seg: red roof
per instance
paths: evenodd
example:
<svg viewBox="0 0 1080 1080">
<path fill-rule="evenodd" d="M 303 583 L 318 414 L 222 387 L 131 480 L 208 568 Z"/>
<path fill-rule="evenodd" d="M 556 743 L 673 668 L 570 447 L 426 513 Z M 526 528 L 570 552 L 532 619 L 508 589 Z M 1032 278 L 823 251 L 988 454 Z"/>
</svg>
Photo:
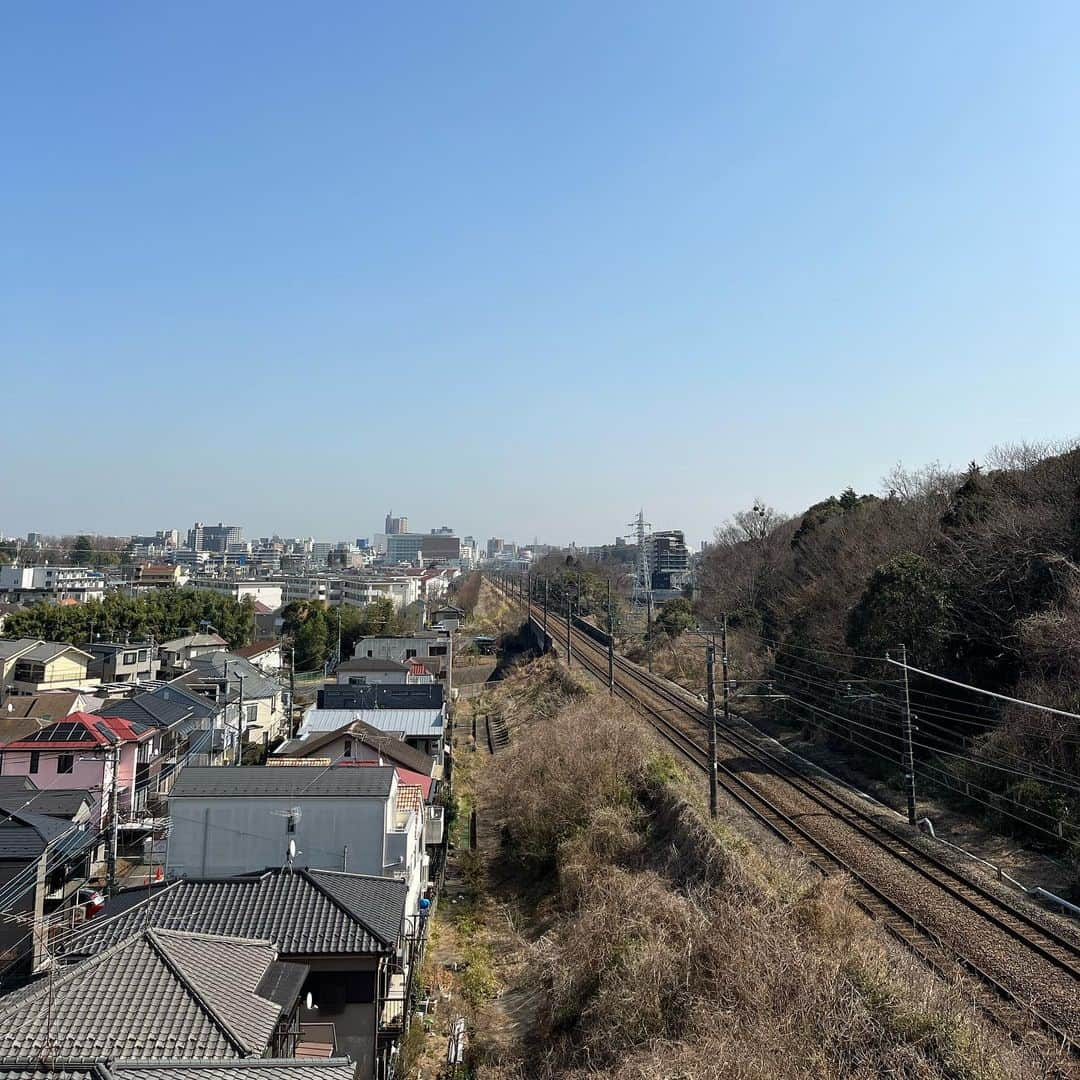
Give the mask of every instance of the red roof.
<svg viewBox="0 0 1080 1080">
<path fill-rule="evenodd" d="M 99 747 L 109 747 L 120 743 L 143 740 L 152 736 L 154 729 L 133 723 L 123 718 L 100 716 L 84 712 L 74 712 L 35 733 L 33 738 L 25 738 L 4 744 L 4 749 L 83 749 Z"/>
<path fill-rule="evenodd" d="M 280 642 L 275 639 L 263 639 L 250 644 L 233 650 L 234 654 L 246 659 L 259 656 L 276 648 L 280 647 Z"/>
</svg>

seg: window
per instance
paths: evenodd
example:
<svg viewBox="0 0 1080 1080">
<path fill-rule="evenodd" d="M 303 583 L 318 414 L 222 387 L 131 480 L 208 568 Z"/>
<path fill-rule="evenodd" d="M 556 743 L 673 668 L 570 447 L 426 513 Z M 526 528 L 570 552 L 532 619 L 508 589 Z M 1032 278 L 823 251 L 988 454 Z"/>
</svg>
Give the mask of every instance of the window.
<svg viewBox="0 0 1080 1080">
<path fill-rule="evenodd" d="M 343 756 L 347 758 L 352 757 L 352 743 L 351 739 L 344 739 L 344 747 Z"/>
<path fill-rule="evenodd" d="M 123 653 L 123 664 L 128 665 L 136 663 L 136 652 L 132 651 Z"/>
<path fill-rule="evenodd" d="M 138 659 L 140 663 L 148 661 L 148 650 L 143 650 L 139 650 Z"/>
<path fill-rule="evenodd" d="M 57 774 L 70 774 L 73 772 L 74 758 L 74 754 L 59 754 L 57 758 Z"/>
<path fill-rule="evenodd" d="M 368 659 L 373 657 L 373 652 L 370 648 L 368 651 L 367 649 L 367 655 Z"/>
<path fill-rule="evenodd" d="M 429 649 L 429 656 L 443 656 L 447 655 L 447 647 L 443 644 L 438 646 L 431 646 Z"/>
<path fill-rule="evenodd" d="M 417 654 L 417 649 L 406 649 L 406 659 L 415 658 Z"/>
<path fill-rule="evenodd" d="M 366 676 L 349 676 L 349 685 L 357 686 L 358 685 L 366 685 L 367 681 Z"/>
<path fill-rule="evenodd" d="M 40 751 L 30 751 L 29 768 L 29 774 L 35 774 L 39 771 L 40 755 Z"/>
</svg>

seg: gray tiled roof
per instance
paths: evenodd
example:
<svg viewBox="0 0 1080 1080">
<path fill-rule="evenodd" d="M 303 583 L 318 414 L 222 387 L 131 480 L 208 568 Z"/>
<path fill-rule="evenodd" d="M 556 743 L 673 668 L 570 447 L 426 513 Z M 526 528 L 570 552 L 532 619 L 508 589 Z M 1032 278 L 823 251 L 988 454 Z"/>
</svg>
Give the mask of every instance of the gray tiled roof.
<svg viewBox="0 0 1080 1080">
<path fill-rule="evenodd" d="M 222 1062 L 192 1061 L 158 1062 L 125 1062 L 112 1067 L 111 1071 L 116 1080 L 352 1080 L 356 1070 L 355 1064 L 345 1057 L 319 1060 L 255 1058 Z"/>
<path fill-rule="evenodd" d="M 57 817 L 36 813 L 23 807 L 33 796 L 20 796 L 0 802 L 0 859 L 7 860 L 31 859 L 40 855 L 48 845 L 73 828 L 70 822 Z"/>
<path fill-rule="evenodd" d="M 57 1060 L 117 1060 L 127 1058 L 231 1058 L 263 1053 L 281 1016 L 280 1006 L 256 994 L 256 988 L 276 958 L 270 943 L 150 929 L 123 939 L 95 956 L 0 999 L 0 1060 L 34 1062 L 43 1058 L 46 1047 Z"/>
<path fill-rule="evenodd" d="M 314 1060 L 270 1058 L 251 1058 L 228 1060 L 196 1060 L 124 1061 L 111 1064 L 76 1062 L 70 1063 L 54 1059 L 28 1064 L 15 1064 L 0 1062 L 0 1080 L 353 1080 L 356 1065 L 347 1058 Z"/>
<path fill-rule="evenodd" d="M 162 889 L 152 897 L 112 915 L 117 901 L 108 901 L 103 917 L 88 923 L 62 947 L 68 955 L 92 955 L 146 925 L 268 940 L 284 955 L 378 955 L 392 952 L 401 928 L 407 893 L 406 883 L 393 879 L 311 870 L 290 871 L 277 869 L 237 878 L 184 879 Z"/>
<path fill-rule="evenodd" d="M 99 716 L 114 716 L 160 728 L 169 728 L 190 716 L 193 710 L 191 703 L 175 696 L 168 701 L 151 693 L 140 693 L 129 699 L 124 699 L 106 704 L 96 711 Z"/>
<path fill-rule="evenodd" d="M 239 689 L 243 675 L 243 691 L 246 699 L 270 698 L 281 691 L 281 686 L 269 678 L 258 668 L 247 660 L 230 653 L 220 651 L 193 658 L 191 662 L 191 671 L 205 678 L 225 680 L 227 670 L 229 682 Z"/>
<path fill-rule="evenodd" d="M 326 769 L 318 770 L 264 766 L 238 767 L 187 767 L 180 774 L 170 794 L 169 798 L 222 796 L 313 797 L 388 797 L 396 771 L 391 766 L 350 769 Z"/>
</svg>

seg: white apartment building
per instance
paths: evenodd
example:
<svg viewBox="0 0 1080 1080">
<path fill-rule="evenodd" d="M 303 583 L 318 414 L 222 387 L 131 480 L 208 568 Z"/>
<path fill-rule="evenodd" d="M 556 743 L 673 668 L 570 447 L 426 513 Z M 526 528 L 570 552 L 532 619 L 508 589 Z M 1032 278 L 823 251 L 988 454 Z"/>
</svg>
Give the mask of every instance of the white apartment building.
<svg viewBox="0 0 1080 1080">
<path fill-rule="evenodd" d="M 84 567 L 55 566 L 45 564 L 36 566 L 0 565 L 0 594 L 13 600 L 73 600 L 80 603 L 93 599 L 103 600 L 105 589 L 105 576 L 100 572 Z"/>
<path fill-rule="evenodd" d="M 421 586 L 418 578 L 405 576 L 382 579 L 360 578 L 347 577 L 343 579 L 343 602 L 355 606 L 365 606 L 377 600 L 388 599 L 394 603 L 395 609 L 400 611 L 421 598 Z"/>
</svg>

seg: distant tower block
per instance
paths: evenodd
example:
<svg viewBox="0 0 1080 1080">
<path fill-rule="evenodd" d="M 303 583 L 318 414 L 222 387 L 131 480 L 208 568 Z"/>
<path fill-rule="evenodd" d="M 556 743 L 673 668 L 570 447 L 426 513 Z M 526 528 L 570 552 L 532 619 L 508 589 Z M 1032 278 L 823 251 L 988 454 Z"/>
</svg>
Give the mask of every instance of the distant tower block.
<svg viewBox="0 0 1080 1080">
<path fill-rule="evenodd" d="M 629 526 L 634 531 L 628 535 L 637 542 L 633 590 L 631 600 L 632 604 L 646 605 L 651 599 L 651 579 L 646 542 L 648 530 L 652 529 L 651 523 L 645 522 L 643 508 Z"/>
</svg>

